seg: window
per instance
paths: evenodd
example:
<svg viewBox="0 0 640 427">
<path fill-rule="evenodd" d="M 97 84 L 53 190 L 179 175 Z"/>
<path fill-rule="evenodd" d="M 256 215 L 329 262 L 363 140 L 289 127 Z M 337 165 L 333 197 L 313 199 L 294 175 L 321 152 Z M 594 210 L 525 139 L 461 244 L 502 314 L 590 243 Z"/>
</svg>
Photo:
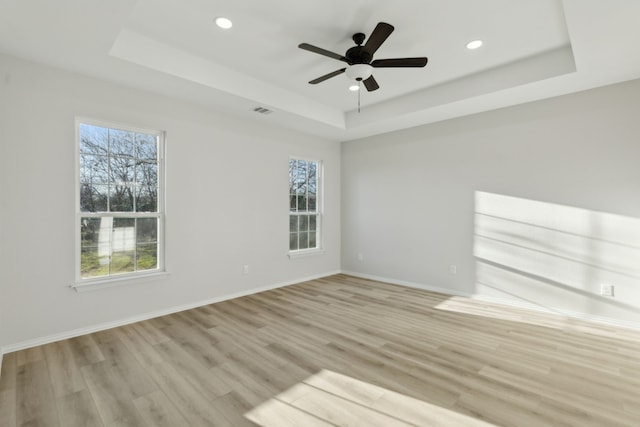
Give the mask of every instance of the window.
<svg viewBox="0 0 640 427">
<path fill-rule="evenodd" d="M 290 209 L 289 250 L 293 252 L 317 249 L 321 249 L 321 190 L 320 186 L 321 180 L 321 162 L 317 161 L 291 158 L 289 162 L 289 187 Z"/>
<path fill-rule="evenodd" d="M 77 283 L 109 280 L 118 277 L 141 275 L 163 271 L 163 241 L 162 234 L 164 218 L 163 211 L 163 150 L 164 140 L 162 132 L 101 123 L 90 121 L 77 121 L 78 178 L 77 199 L 78 258 Z"/>
</svg>

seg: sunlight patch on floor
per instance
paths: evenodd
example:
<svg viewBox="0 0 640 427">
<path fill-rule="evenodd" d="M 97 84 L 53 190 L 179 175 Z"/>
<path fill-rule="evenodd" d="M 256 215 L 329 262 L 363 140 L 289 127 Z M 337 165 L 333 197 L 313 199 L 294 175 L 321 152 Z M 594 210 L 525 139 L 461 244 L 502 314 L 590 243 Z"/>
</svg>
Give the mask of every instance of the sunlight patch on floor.
<svg viewBox="0 0 640 427">
<path fill-rule="evenodd" d="M 534 304 L 530 305 L 526 311 L 519 307 L 510 307 L 507 302 L 503 304 L 464 297 L 451 297 L 433 307 L 439 310 L 479 316 L 492 319 L 514 322 L 555 329 L 569 333 L 584 333 L 607 337 L 615 337 L 621 339 L 629 339 L 622 333 L 609 325 L 585 321 L 560 314 L 549 312 L 531 310 Z"/>
<path fill-rule="evenodd" d="M 464 297 L 451 297 L 446 300 L 438 304 L 434 308 L 447 311 L 485 317 L 500 320 L 524 323 L 558 329 L 566 329 L 568 317 L 549 313 L 530 311 L 523 312 L 521 308 L 512 308 L 508 306 L 479 300 L 474 300 Z"/>
<path fill-rule="evenodd" d="M 467 427 L 495 427 L 493 425 L 439 406 L 435 405 L 344 375 L 328 370 L 322 370 L 246 413 L 245 417 L 263 427 L 272 427 L 303 426 L 307 427 L 334 426 L 370 427 L 417 426 Z"/>
</svg>

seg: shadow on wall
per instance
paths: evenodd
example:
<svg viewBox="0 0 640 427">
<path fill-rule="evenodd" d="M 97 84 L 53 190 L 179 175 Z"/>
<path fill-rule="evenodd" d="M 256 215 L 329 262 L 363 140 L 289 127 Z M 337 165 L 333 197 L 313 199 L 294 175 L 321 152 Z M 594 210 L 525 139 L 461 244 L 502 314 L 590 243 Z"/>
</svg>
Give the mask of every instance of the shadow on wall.
<svg viewBox="0 0 640 427">
<path fill-rule="evenodd" d="M 474 254 L 476 261 L 476 294 L 509 300 L 551 311 L 573 312 L 640 323 L 640 219 L 549 203 L 477 191 L 475 197 Z M 604 296 L 602 290 L 603 285 L 614 285 L 613 296 Z"/>
</svg>

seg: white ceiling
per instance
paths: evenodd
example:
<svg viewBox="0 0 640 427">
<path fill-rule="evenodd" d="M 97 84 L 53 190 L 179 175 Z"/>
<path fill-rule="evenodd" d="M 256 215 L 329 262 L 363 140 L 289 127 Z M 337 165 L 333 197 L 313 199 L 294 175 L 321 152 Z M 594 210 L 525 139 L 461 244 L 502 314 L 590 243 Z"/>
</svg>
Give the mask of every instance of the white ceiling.
<svg viewBox="0 0 640 427">
<path fill-rule="evenodd" d="M 312 0 L 0 0 L 0 52 L 145 89 L 335 140 L 347 140 L 563 94 L 640 77 L 640 24 L 640 0 L 397 0 Z M 350 37 L 357 31 L 368 35 L 381 20 L 395 26 L 395 30 L 375 55 L 376 59 L 402 57 L 428 56 L 429 64 L 423 69 L 374 69 L 380 90 L 360 93 L 362 109 L 357 111 L 358 94 L 347 90 L 350 81 L 343 74 L 313 86 L 307 81 L 343 67 L 344 63 L 296 48 L 303 41 L 343 55 L 354 44 Z M 235 25 L 229 30 L 220 30 L 213 23 L 215 16 L 231 17 Z M 472 52 L 464 48 L 468 40 L 484 39 L 484 46 Z M 265 117 L 251 111 L 259 105 L 275 112 Z"/>
</svg>

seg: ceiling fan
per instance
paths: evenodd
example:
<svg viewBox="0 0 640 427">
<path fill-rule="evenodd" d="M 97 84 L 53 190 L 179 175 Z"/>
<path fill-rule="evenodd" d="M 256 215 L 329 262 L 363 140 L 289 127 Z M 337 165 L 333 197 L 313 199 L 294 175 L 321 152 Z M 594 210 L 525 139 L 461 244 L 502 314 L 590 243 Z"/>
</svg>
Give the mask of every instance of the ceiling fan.
<svg viewBox="0 0 640 427">
<path fill-rule="evenodd" d="M 335 59 L 347 63 L 348 67 L 342 68 L 317 78 L 308 82 L 311 84 L 317 84 L 340 74 L 345 73 L 350 78 L 357 81 L 362 81 L 368 91 L 374 91 L 378 89 L 379 85 L 372 74 L 374 68 L 393 67 L 403 68 L 404 67 L 425 67 L 428 61 L 427 57 L 407 58 L 381 59 L 373 60 L 374 54 L 394 30 L 393 26 L 384 22 L 380 22 L 376 26 L 364 45 L 362 45 L 366 36 L 362 33 L 355 33 L 352 38 L 356 45 L 347 50 L 344 56 L 306 43 L 301 43 L 298 47 L 302 49 Z"/>
</svg>

